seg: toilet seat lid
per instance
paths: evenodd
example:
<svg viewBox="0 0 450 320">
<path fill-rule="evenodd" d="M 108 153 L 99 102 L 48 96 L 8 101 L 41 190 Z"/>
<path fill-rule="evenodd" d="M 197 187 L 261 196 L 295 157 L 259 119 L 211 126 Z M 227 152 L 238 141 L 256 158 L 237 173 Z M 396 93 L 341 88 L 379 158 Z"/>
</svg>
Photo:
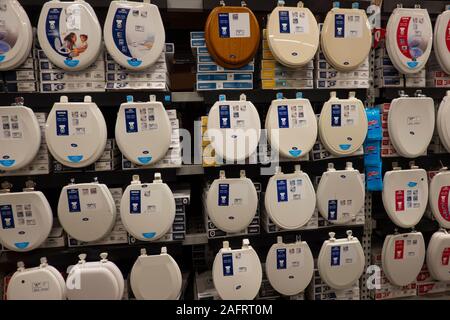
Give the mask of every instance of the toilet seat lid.
<svg viewBox="0 0 450 320">
<path fill-rule="evenodd" d="M 135 296 L 138 300 L 173 300 L 177 299 L 180 293 L 182 285 L 182 277 L 180 269 L 176 262 L 167 252 L 166 248 L 163 246 L 161 254 L 147 256 L 146 253 L 140 255 L 133 266 L 130 276 L 131 287 Z"/>
<path fill-rule="evenodd" d="M 87 242 L 97 241 L 109 234 L 113 227 L 116 221 L 116 208 L 114 200 L 108 188 L 105 184 L 93 183 L 83 183 L 81 184 L 70 184 L 62 188 L 59 199 L 58 206 L 58 218 L 65 231 L 72 237 L 80 241 Z"/>
<path fill-rule="evenodd" d="M 106 123 L 102 113 L 95 103 L 91 102 L 91 97 L 86 96 L 84 102 L 75 102 L 69 103 L 67 97 L 62 96 L 60 102 L 54 104 L 47 120 L 45 132 L 46 141 L 50 152 L 55 159 L 62 164 L 69 167 L 79 168 L 87 166 L 97 161 L 104 151 L 107 139 L 107 132 Z"/>
<path fill-rule="evenodd" d="M 450 236 L 446 230 L 439 230 L 433 234 L 428 245 L 426 256 L 426 264 L 429 271 L 434 280 L 449 282 L 450 280 L 450 267 L 449 263 L 450 259 Z"/>
<path fill-rule="evenodd" d="M 24 167 L 32 162 L 39 150 L 41 142 L 41 130 L 37 118 L 30 108 L 23 106 L 9 106 L 5 107 L 0 107 L 0 116 L 3 128 L 0 132 L 0 169 L 6 171 L 17 170 Z"/>
<path fill-rule="evenodd" d="M 429 190 L 429 201 L 431 210 L 434 217 L 436 219 L 440 226 L 447 229 L 450 228 L 450 202 L 449 198 L 450 190 L 450 171 L 444 170 L 435 175 L 430 181 Z"/>
<path fill-rule="evenodd" d="M 437 60 L 440 66 L 446 74 L 450 74 L 450 8 L 440 14 L 437 18 L 434 29 L 433 46 L 434 52 Z"/>
<path fill-rule="evenodd" d="M 40 46 L 50 61 L 57 66 L 62 69 L 70 71 L 79 71 L 87 68 L 95 61 L 100 53 L 102 46 L 102 31 L 97 17 L 94 10 L 91 5 L 83 0 L 69 1 L 52 0 L 45 3 L 42 8 L 39 19 L 37 31 Z"/>
<path fill-rule="evenodd" d="M 450 91 L 447 91 L 447 95 L 443 99 L 439 107 L 437 117 L 436 123 L 437 129 L 441 142 L 447 151 L 450 152 L 450 125 L 448 124 L 450 117 Z"/>
<path fill-rule="evenodd" d="M 143 70 L 154 64 L 159 58 L 163 52 L 165 41 L 165 31 L 161 16 L 158 7 L 154 4 L 131 1 L 119 0 L 121 1 L 111 1 L 104 26 L 104 37 L 105 45 L 109 53 L 116 62 L 125 68 L 132 70 Z"/>
<path fill-rule="evenodd" d="M 141 165 L 149 165 L 157 162 L 165 156 L 170 146 L 172 129 L 168 115 L 162 103 L 157 101 L 155 96 L 150 96 L 150 102 L 135 102 L 131 101 L 121 104 L 118 114 L 115 129 L 115 136 L 118 147 L 127 159 L 136 164 Z"/>
<path fill-rule="evenodd" d="M 7 248 L 11 250 L 20 252 L 33 250 L 41 245 L 47 238 L 51 230 L 53 221 L 52 209 L 43 193 L 39 191 L 27 191 L 21 192 L 0 194 L 0 216 L 1 220 L 0 237 L 0 242 Z"/>
<path fill-rule="evenodd" d="M 313 277 L 314 269 L 314 262 L 312 254 L 308 244 L 304 241 L 298 241 L 294 243 L 286 244 L 281 241 L 283 240 L 279 238 L 278 242 L 272 245 L 268 252 L 265 265 L 267 277 L 272 287 L 280 293 L 284 295 L 295 295 L 305 290 Z"/>
<path fill-rule="evenodd" d="M 391 220 L 398 226 L 404 228 L 410 228 L 415 226 L 421 219 L 425 211 L 428 200 L 428 187 L 427 174 L 425 170 L 416 167 L 406 170 L 401 170 L 397 169 L 392 171 L 388 171 L 384 174 L 382 197 L 384 207 Z"/>
<path fill-rule="evenodd" d="M 385 239 L 382 251 L 382 269 L 389 281 L 396 286 L 405 286 L 414 281 L 421 270 L 425 259 L 425 245 L 423 237 L 420 232 L 411 232 L 411 233 L 388 235 Z"/>
</svg>

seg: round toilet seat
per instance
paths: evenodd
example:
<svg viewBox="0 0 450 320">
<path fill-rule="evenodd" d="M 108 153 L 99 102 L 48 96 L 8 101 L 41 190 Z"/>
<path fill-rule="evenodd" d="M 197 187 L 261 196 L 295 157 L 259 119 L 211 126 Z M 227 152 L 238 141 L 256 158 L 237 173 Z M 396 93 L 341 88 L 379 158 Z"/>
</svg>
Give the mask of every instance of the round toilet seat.
<svg viewBox="0 0 450 320">
<path fill-rule="evenodd" d="M 52 210 L 46 198 L 42 192 L 38 191 L 23 191 L 25 192 L 7 193 L 0 194 L 0 216 L 1 220 L 0 241 L 7 249 L 14 251 L 23 252 L 32 250 L 40 246 L 47 238 L 51 230 L 53 222 Z"/>
<path fill-rule="evenodd" d="M 431 179 L 429 186 L 429 202 L 432 213 L 434 217 L 442 228 L 450 229 L 450 201 L 449 197 L 450 191 L 450 172 L 444 168 Z"/>
<path fill-rule="evenodd" d="M 262 280 L 262 270 L 261 263 L 257 254 L 253 248 L 249 244 L 248 239 L 244 239 L 242 249 L 231 249 L 227 241 L 224 242 L 224 247 L 216 254 L 213 265 L 212 272 L 214 285 L 221 299 L 226 300 L 251 300 L 255 298 L 259 291 Z"/>
<path fill-rule="evenodd" d="M 446 95 L 443 99 L 439 107 L 438 111 L 436 124 L 439 137 L 442 143 L 446 150 L 450 153 L 450 125 L 448 124 L 450 117 L 450 91 L 447 91 Z"/>
<path fill-rule="evenodd" d="M 310 179 L 306 173 L 301 171 L 299 166 L 296 166 L 295 173 L 285 174 L 280 171 L 276 172 L 275 175 L 270 178 L 266 188 L 264 201 L 266 210 L 271 220 L 280 228 L 288 230 L 296 230 L 308 223 L 314 213 L 316 205 L 316 194 Z"/>
<path fill-rule="evenodd" d="M 339 239 L 334 238 L 334 232 L 330 232 L 330 239 L 325 241 L 322 246 L 318 257 L 317 264 L 320 276 L 325 283 L 332 288 L 338 290 L 346 289 L 354 285 L 364 272 L 365 259 L 364 254 L 361 244 L 357 238 L 352 236 L 351 231 L 347 231 L 348 236 L 347 238 Z"/>
<path fill-rule="evenodd" d="M 121 219 L 127 231 L 135 238 L 142 241 L 154 241 L 165 235 L 172 227 L 175 217 L 175 202 L 173 194 L 168 185 L 162 182 L 160 173 L 156 173 L 153 183 L 141 183 L 138 176 L 133 176 L 133 180 L 130 185 L 126 188 L 121 199 L 120 210 Z"/>
<path fill-rule="evenodd" d="M 450 7 L 448 7 L 447 10 L 442 13 L 437 17 L 434 29 L 433 43 L 433 47 L 436 58 L 440 66 L 445 73 L 450 74 Z"/>
<path fill-rule="evenodd" d="M 15 69 L 24 63 L 26 59 L 30 56 L 33 40 L 33 33 L 29 17 L 23 8 L 17 0 L 2 0 L 0 3 L 0 19 L 3 23 L 0 27 L 0 33 L 2 36 L 0 42 L 0 71 L 6 71 Z"/>
<path fill-rule="evenodd" d="M 105 184 L 93 183 L 85 183 L 81 184 L 70 184 L 62 188 L 59 199 L 58 206 L 58 218 L 65 231 L 72 237 L 80 241 L 89 242 L 100 240 L 110 233 L 116 221 L 116 208 L 114 200 L 108 188 Z"/>
<path fill-rule="evenodd" d="M 0 132 L 0 169 L 6 171 L 11 171 L 20 169 L 31 163 L 38 153 L 41 143 L 41 130 L 37 118 L 30 108 L 23 106 L 11 106 L 9 107 L 0 107 L 0 119 L 2 119 L 2 129 Z"/>
<path fill-rule="evenodd" d="M 420 232 L 410 232 L 412 233 L 389 235 L 385 238 L 382 250 L 382 270 L 388 279 L 393 285 L 400 286 L 405 286 L 415 281 L 423 266 L 425 258 L 425 245 L 423 237 Z"/>
<path fill-rule="evenodd" d="M 287 157 L 292 159 L 296 159 L 309 153 L 316 142 L 317 138 L 317 119 L 310 103 L 308 99 L 296 98 L 298 99 L 279 99 L 273 100 L 266 116 L 265 127 L 267 131 L 267 135 L 271 148 L 279 152 L 283 157 Z"/>
<path fill-rule="evenodd" d="M 182 277 L 180 269 L 175 260 L 167 253 L 167 249 L 163 247 L 160 254 L 148 256 L 144 249 L 134 264 L 130 274 L 130 278 L 131 288 L 137 300 L 174 300 L 179 297 L 182 285 Z"/>
<path fill-rule="evenodd" d="M 426 264 L 429 271 L 433 279 L 446 282 L 450 281 L 450 236 L 446 230 L 439 230 L 433 234 L 428 245 L 426 256 Z"/>
<path fill-rule="evenodd" d="M 169 149 L 171 142 L 172 129 L 168 115 L 162 103 L 157 101 L 155 96 L 150 96 L 150 102 L 133 102 L 131 96 L 127 103 L 121 104 L 118 114 L 115 129 L 115 136 L 118 147 L 126 158 L 132 162 L 139 165 L 147 165 L 155 163 L 164 157 Z"/>
<path fill-rule="evenodd" d="M 106 48 L 115 61 L 123 67 L 132 70 L 143 70 L 154 64 L 160 57 L 163 52 L 165 43 L 165 31 L 161 16 L 158 7 L 154 4 L 122 0 L 117 1 L 111 1 L 104 26 L 104 39 Z"/>
<path fill-rule="evenodd" d="M 314 58 L 319 45 L 319 30 L 317 22 L 311 11 L 307 8 L 303 8 L 303 3 L 299 3 L 297 7 L 285 7 L 280 4 L 274 8 L 269 17 L 267 25 L 267 39 L 270 50 L 277 61 L 290 68 L 301 67 L 305 65 Z"/>
<path fill-rule="evenodd" d="M 283 244 L 282 239 L 278 239 L 278 242 L 272 245 L 268 252 L 265 265 L 267 277 L 272 287 L 281 294 L 289 296 L 298 294 L 304 291 L 312 279 L 314 271 L 314 260 L 310 249 L 307 243 L 303 241 L 287 244 Z"/>
<path fill-rule="evenodd" d="M 45 3 L 42 8 L 39 19 L 37 30 L 37 34 L 40 46 L 49 60 L 59 68 L 70 71 L 79 71 L 88 68 L 91 64 L 95 62 L 102 49 L 102 31 L 97 17 L 94 10 L 91 5 L 83 0 L 69 1 L 52 0 Z"/>
</svg>

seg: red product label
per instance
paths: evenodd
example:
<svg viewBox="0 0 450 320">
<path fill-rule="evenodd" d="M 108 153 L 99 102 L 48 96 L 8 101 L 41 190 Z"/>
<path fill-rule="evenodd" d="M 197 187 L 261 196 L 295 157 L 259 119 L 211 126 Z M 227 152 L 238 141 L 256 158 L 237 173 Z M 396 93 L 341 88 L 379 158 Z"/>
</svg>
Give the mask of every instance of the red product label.
<svg viewBox="0 0 450 320">
<path fill-rule="evenodd" d="M 403 259 L 404 255 L 404 240 L 396 240 L 395 243 L 395 247 L 394 258 L 395 260 L 399 260 Z"/>
<path fill-rule="evenodd" d="M 447 266 L 449 265 L 450 255 L 450 248 L 445 248 L 442 253 L 441 261 L 442 265 Z"/>
<path fill-rule="evenodd" d="M 404 56 L 405 56 L 410 59 L 412 58 L 409 48 L 408 43 L 408 30 L 411 18 L 412 17 L 401 17 L 397 28 L 397 43 L 398 47 Z"/>
<path fill-rule="evenodd" d="M 447 25 L 447 26 L 445 39 L 448 50 L 450 51 L 450 18 Z"/>
<path fill-rule="evenodd" d="M 438 209 L 441 216 L 444 220 L 449 221 L 450 221 L 449 204 L 449 200 L 450 186 L 443 186 L 440 191 L 439 193 L 438 204 Z"/>
<path fill-rule="evenodd" d="M 405 209 L 405 203 L 404 190 L 399 190 L 395 191 L 395 205 L 396 211 L 404 211 Z"/>
</svg>

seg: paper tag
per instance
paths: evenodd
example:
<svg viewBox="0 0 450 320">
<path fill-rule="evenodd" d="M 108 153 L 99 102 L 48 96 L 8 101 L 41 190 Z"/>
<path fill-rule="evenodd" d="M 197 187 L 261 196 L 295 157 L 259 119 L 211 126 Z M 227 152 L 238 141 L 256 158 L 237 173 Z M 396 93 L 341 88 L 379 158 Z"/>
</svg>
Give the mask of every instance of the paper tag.
<svg viewBox="0 0 450 320">
<path fill-rule="evenodd" d="M 394 246 L 394 259 L 397 260 L 401 260 L 404 258 L 404 254 L 405 248 L 404 240 L 396 240 Z"/>
<path fill-rule="evenodd" d="M 235 271 L 237 273 L 244 273 L 252 271 L 248 268 L 247 262 L 251 260 L 250 259 L 245 257 L 250 253 L 248 251 L 242 250 L 244 251 L 239 251 L 234 253 Z"/>
<path fill-rule="evenodd" d="M 279 11 L 279 32 L 283 34 L 301 34 L 309 32 L 309 19 L 305 12 L 298 10 L 292 10 L 290 11 L 284 10 Z"/>
<path fill-rule="evenodd" d="M 450 215 L 449 200 L 450 186 L 443 186 L 440 191 L 438 197 L 438 209 L 441 216 L 445 221 L 450 221 Z"/>
<path fill-rule="evenodd" d="M 226 253 L 222 255 L 223 274 L 225 276 L 233 276 L 234 272 L 233 271 L 233 254 L 231 253 Z"/>
<path fill-rule="evenodd" d="M 80 203 L 79 190 L 77 189 L 67 189 L 67 195 L 69 212 L 72 213 L 82 212 L 81 211 L 81 207 Z"/>
<path fill-rule="evenodd" d="M 332 246 L 331 249 L 331 266 L 340 266 L 341 264 L 341 246 Z"/>
<path fill-rule="evenodd" d="M 15 227 L 14 217 L 12 207 L 12 206 L 8 204 L 6 205 L 1 205 L 0 208 L 0 215 L 3 229 L 14 229 Z"/>
<path fill-rule="evenodd" d="M 428 43 L 429 39 L 426 38 L 426 23 L 425 17 L 421 15 L 415 16 L 405 16 L 400 18 L 397 27 L 396 35 L 397 45 L 401 53 L 407 58 L 413 61 L 420 57 L 425 53 L 425 49 L 428 47 Z M 412 68 L 417 67 L 417 63 L 412 64 L 406 64 Z"/>
<path fill-rule="evenodd" d="M 344 265 L 346 265 L 355 263 L 356 258 L 356 254 L 355 250 L 352 245 L 342 245 L 341 263 Z"/>
<path fill-rule="evenodd" d="M 250 18 L 248 13 L 219 13 L 218 19 L 219 27 L 219 38 L 241 38 L 250 37 Z"/>
<path fill-rule="evenodd" d="M 0 140 L 21 140 L 24 138 L 22 130 L 23 125 L 22 124 L 21 120 L 17 114 L 13 114 L 9 115 L 5 115 L 1 116 L 1 121 Z"/>
</svg>

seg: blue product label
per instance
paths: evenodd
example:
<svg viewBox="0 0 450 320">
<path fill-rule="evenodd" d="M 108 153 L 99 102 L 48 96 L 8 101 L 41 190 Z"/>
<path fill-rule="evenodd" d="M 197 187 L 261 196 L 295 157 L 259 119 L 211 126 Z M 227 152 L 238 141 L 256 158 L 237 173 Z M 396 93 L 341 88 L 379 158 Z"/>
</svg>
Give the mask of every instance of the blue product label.
<svg viewBox="0 0 450 320">
<path fill-rule="evenodd" d="M 278 122 L 279 128 L 289 128 L 289 113 L 288 106 L 284 105 L 280 106 L 278 106 Z"/>
<path fill-rule="evenodd" d="M 226 276 L 233 276 L 233 257 L 232 253 L 227 253 L 222 255 L 223 271 L 223 275 Z"/>
<path fill-rule="evenodd" d="M 126 62 L 133 67 L 137 67 L 142 64 L 142 61 L 138 59 L 133 57 L 129 49 L 127 42 L 127 32 L 126 28 L 128 16 L 130 9 L 126 8 L 117 9 L 113 20 L 112 29 L 112 35 L 116 48 L 125 56 L 131 58 Z"/>
<path fill-rule="evenodd" d="M 221 105 L 219 106 L 220 124 L 220 128 L 231 128 L 230 110 L 230 106 L 228 105 Z"/>
<path fill-rule="evenodd" d="M 331 126 L 334 127 L 340 127 L 341 125 L 341 105 L 339 104 L 333 104 L 331 108 Z"/>
<path fill-rule="evenodd" d="M 0 208 L 0 215 L 3 229 L 14 229 L 15 227 L 14 218 L 13 213 L 12 206 L 8 204 L 9 205 L 1 205 Z"/>
<path fill-rule="evenodd" d="M 338 205 L 338 201 L 336 200 L 329 200 L 328 203 L 328 220 L 335 220 L 337 219 Z"/>
<path fill-rule="evenodd" d="M 227 13 L 220 13 L 218 14 L 219 32 L 219 37 L 222 38 L 230 38 L 230 31 L 229 14 Z"/>
<path fill-rule="evenodd" d="M 276 256 L 277 254 L 277 269 L 287 269 L 287 258 L 286 249 L 284 248 L 282 249 L 277 249 Z"/>
<path fill-rule="evenodd" d="M 56 113 L 56 132 L 57 136 L 69 136 L 69 126 L 68 111 L 66 110 L 57 110 Z"/>
<path fill-rule="evenodd" d="M 138 132 L 138 128 L 137 113 L 136 108 L 125 108 L 124 112 L 125 114 L 125 118 L 126 132 L 129 133 L 134 133 Z"/>
<path fill-rule="evenodd" d="M 218 206 L 228 206 L 229 204 L 229 184 L 219 184 L 218 193 Z"/>
<path fill-rule="evenodd" d="M 68 204 L 69 212 L 73 213 L 76 212 L 81 212 L 80 200 L 79 195 L 79 190 L 77 189 L 69 189 L 67 190 Z"/>
<path fill-rule="evenodd" d="M 345 36 L 345 15 L 343 14 L 336 14 L 335 17 L 335 38 L 344 38 Z"/>
<path fill-rule="evenodd" d="M 339 246 L 333 246 L 331 249 L 331 266 L 339 266 L 340 264 L 341 251 L 341 247 Z"/>
<path fill-rule="evenodd" d="M 277 198 L 278 202 L 287 202 L 288 200 L 288 191 L 287 180 L 277 180 Z"/>
<path fill-rule="evenodd" d="M 133 214 L 140 214 L 141 212 L 141 191 L 139 190 L 130 190 L 130 213 Z"/>
<path fill-rule="evenodd" d="M 10 167 L 15 164 L 16 161 L 12 159 L 9 158 L 9 156 L 4 156 L 4 158 L 2 159 L 0 159 L 0 166 L 6 167 Z M 8 158 L 5 158 L 6 157 Z"/>
<path fill-rule="evenodd" d="M 2 55 L 4 54 L 0 55 L 0 63 L 4 61 L 6 59 L 6 55 Z"/>
<path fill-rule="evenodd" d="M 280 33 L 290 33 L 290 29 L 289 12 L 287 11 L 279 11 L 279 23 Z"/>
</svg>

